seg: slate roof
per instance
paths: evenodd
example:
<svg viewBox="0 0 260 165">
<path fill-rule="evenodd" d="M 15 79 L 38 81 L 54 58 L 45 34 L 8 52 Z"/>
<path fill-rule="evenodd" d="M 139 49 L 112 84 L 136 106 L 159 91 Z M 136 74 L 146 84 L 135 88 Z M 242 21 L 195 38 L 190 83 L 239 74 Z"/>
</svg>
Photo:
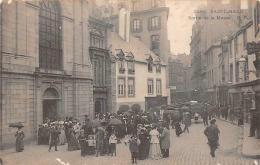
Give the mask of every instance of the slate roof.
<svg viewBox="0 0 260 165">
<path fill-rule="evenodd" d="M 111 47 L 110 49 L 112 52 L 114 56 L 122 51 L 126 57 L 126 59 L 132 56 L 133 55 L 135 61 L 147 63 L 147 61 L 151 55 L 152 58 L 154 63 L 159 62 L 163 65 L 165 65 L 165 64 L 160 57 L 159 57 L 151 51 L 150 50 L 145 44 L 138 39 L 133 36 L 130 36 L 130 40 L 131 41 L 127 42 L 120 37 L 117 33 L 113 32 L 111 32 L 111 34 L 108 38 L 109 46 L 111 43 Z"/>
</svg>

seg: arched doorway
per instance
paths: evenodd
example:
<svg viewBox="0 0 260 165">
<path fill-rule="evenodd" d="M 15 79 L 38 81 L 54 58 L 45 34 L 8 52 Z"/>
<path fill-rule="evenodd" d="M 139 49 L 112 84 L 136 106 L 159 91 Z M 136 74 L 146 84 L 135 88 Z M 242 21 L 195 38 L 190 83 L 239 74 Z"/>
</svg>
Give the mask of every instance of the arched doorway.
<svg viewBox="0 0 260 165">
<path fill-rule="evenodd" d="M 58 118 L 58 105 L 60 98 L 58 92 L 53 88 L 49 88 L 44 92 L 43 99 L 43 120 L 44 122 L 47 118 L 51 120 L 57 120 Z"/>
<path fill-rule="evenodd" d="M 98 101 L 95 101 L 95 115 L 100 114 L 102 111 L 102 106 L 100 100 L 96 100 Z"/>
</svg>

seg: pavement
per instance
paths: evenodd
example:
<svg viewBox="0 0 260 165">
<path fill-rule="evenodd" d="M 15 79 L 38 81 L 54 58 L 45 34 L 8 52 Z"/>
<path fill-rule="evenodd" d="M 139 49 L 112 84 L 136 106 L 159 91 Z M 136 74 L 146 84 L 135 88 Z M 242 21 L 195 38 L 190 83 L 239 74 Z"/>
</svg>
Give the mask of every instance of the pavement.
<svg viewBox="0 0 260 165">
<path fill-rule="evenodd" d="M 244 128 L 243 135 L 243 145 L 242 152 L 243 156 L 247 157 L 256 158 L 260 158 L 260 139 L 256 139 L 255 137 L 248 137 L 250 130 L 250 125 L 248 124 L 244 124 L 243 130 Z"/>
<path fill-rule="evenodd" d="M 241 156 L 241 140 L 240 136 L 241 132 L 241 128 L 232 124 L 223 121 L 217 120 L 217 124 L 221 132 L 220 135 L 220 146 L 216 153 L 216 157 L 212 159 L 209 153 L 209 148 L 207 144 L 207 140 L 203 133 L 205 128 L 202 122 L 194 124 L 190 127 L 190 133 L 185 133 L 178 137 L 175 136 L 174 130 L 171 130 L 171 140 L 170 157 L 166 159 L 154 160 L 147 159 L 149 160 L 138 161 L 138 164 L 143 165 L 215 165 L 260 165 L 260 160 L 249 158 Z M 3 159 L 4 165 L 76 165 L 131 165 L 130 154 L 128 147 L 123 144 L 117 144 L 117 157 L 106 156 L 98 157 L 93 156 L 81 157 L 80 155 L 80 151 L 74 151 L 70 152 L 66 150 L 67 146 L 59 146 L 57 152 L 54 151 L 48 152 L 48 146 L 43 146 L 33 145 L 25 146 L 25 151 L 21 153 L 16 153 L 12 150 L 8 150 L 0 152 L 0 157 Z"/>
</svg>

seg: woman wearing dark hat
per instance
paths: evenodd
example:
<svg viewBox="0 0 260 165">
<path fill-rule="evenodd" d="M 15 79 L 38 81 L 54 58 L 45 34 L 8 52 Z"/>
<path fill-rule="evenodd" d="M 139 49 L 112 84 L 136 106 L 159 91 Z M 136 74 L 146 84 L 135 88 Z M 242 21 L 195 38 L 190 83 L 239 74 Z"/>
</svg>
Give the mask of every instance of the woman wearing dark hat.
<svg viewBox="0 0 260 165">
<path fill-rule="evenodd" d="M 208 140 L 208 144 L 210 148 L 210 153 L 212 157 L 215 157 L 215 152 L 217 148 L 219 145 L 219 136 L 220 132 L 216 124 L 215 125 L 216 121 L 217 120 L 213 119 L 210 122 L 210 126 L 209 126 L 204 130 L 204 134 L 207 136 Z"/>
<path fill-rule="evenodd" d="M 139 135 L 138 136 L 140 141 L 139 150 L 139 159 L 142 160 L 146 159 L 148 157 L 149 151 L 149 136 L 146 129 L 144 128 L 142 128 Z"/>
</svg>

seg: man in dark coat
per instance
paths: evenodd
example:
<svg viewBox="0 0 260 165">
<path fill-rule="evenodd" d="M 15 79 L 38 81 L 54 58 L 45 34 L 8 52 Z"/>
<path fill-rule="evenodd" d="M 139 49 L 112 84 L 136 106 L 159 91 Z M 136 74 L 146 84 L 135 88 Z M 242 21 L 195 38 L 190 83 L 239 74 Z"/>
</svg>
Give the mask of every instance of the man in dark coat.
<svg viewBox="0 0 260 165">
<path fill-rule="evenodd" d="M 135 136 L 133 135 L 129 141 L 129 149 L 131 153 L 132 160 L 132 164 L 136 163 L 137 165 L 137 158 L 139 150 L 138 146 L 140 143 L 139 139 Z"/>
<path fill-rule="evenodd" d="M 202 113 L 202 117 L 204 125 L 204 126 L 208 126 L 208 111 L 205 109 Z"/>
<path fill-rule="evenodd" d="M 97 157 L 102 154 L 104 146 L 105 130 L 103 127 L 98 127 L 96 130 L 96 135 L 95 133 L 96 139 L 96 157 Z"/>
<path fill-rule="evenodd" d="M 148 157 L 149 151 L 148 146 L 149 148 L 149 136 L 146 129 L 144 127 L 142 130 L 141 128 L 141 133 L 139 135 L 140 144 L 139 147 L 139 159 L 142 160 L 146 159 Z"/>
<path fill-rule="evenodd" d="M 54 145 L 55 147 L 55 151 L 59 151 L 57 149 L 57 145 L 59 140 L 59 136 L 60 132 L 57 126 L 52 126 L 51 130 L 50 131 L 50 136 L 49 151 L 48 149 L 49 153 L 51 149 Z"/>
<path fill-rule="evenodd" d="M 219 136 L 220 132 L 216 124 L 215 125 L 216 121 L 217 120 L 213 119 L 210 122 L 210 126 L 206 127 L 205 131 L 204 129 L 204 134 L 207 136 L 208 140 L 208 144 L 210 148 L 210 153 L 212 157 L 215 157 L 215 152 L 217 148 L 219 145 Z"/>
</svg>

